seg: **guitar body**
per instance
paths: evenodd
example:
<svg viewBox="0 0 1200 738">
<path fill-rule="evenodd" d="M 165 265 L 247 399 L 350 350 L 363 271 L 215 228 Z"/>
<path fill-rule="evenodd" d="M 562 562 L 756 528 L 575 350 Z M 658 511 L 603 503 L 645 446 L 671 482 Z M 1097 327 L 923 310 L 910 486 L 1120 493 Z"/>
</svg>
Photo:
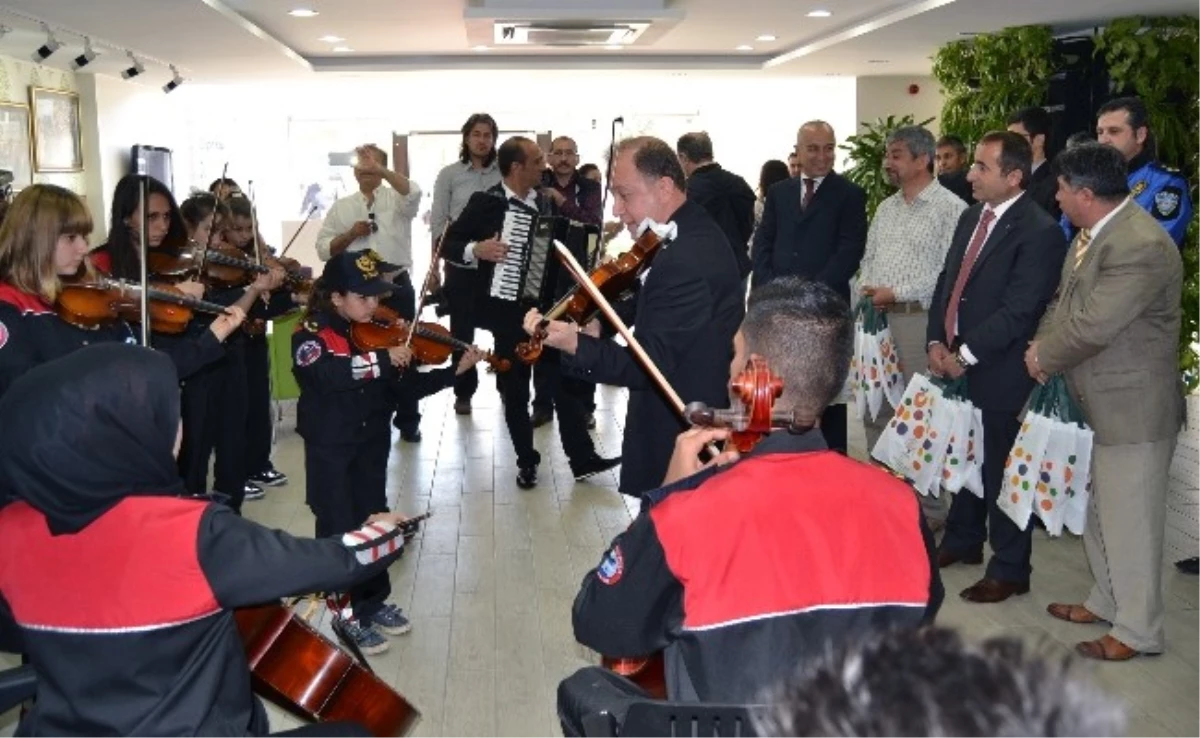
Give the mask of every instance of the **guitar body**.
<svg viewBox="0 0 1200 738">
<path fill-rule="evenodd" d="M 244 646 L 256 689 L 260 694 L 301 717 L 319 722 L 352 721 L 362 724 L 376 736 L 399 736 L 407 734 L 419 719 L 420 713 L 398 693 L 344 651 L 282 605 L 273 604 L 236 610 L 235 618 Z"/>
<path fill-rule="evenodd" d="M 667 694 L 664 655 L 661 651 L 646 658 L 619 658 L 602 656 L 601 665 L 619 675 L 626 677 L 647 691 L 652 698 L 660 700 L 667 700 Z"/>
</svg>

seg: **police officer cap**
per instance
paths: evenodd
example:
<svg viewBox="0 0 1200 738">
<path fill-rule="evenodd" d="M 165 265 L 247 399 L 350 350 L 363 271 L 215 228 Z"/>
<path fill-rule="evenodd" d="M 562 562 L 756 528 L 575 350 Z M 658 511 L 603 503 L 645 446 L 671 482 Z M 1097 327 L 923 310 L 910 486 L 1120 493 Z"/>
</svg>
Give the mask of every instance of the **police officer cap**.
<svg viewBox="0 0 1200 738">
<path fill-rule="evenodd" d="M 341 293 L 350 292 L 365 296 L 376 296 L 393 290 L 393 285 L 381 276 L 385 273 L 399 271 L 400 267 L 385 262 L 372 250 L 353 251 L 345 251 L 331 258 L 325 265 L 321 278 L 328 290 Z"/>
</svg>

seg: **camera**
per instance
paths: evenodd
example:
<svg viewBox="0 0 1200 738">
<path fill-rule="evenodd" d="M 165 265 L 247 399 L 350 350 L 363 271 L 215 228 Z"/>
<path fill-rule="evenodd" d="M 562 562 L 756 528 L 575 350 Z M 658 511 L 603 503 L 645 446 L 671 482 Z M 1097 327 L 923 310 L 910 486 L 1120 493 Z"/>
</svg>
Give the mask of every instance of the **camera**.
<svg viewBox="0 0 1200 738">
<path fill-rule="evenodd" d="M 374 212 L 369 212 L 368 215 L 369 226 L 372 234 L 377 233 L 378 231 L 378 224 L 376 221 Z"/>
</svg>

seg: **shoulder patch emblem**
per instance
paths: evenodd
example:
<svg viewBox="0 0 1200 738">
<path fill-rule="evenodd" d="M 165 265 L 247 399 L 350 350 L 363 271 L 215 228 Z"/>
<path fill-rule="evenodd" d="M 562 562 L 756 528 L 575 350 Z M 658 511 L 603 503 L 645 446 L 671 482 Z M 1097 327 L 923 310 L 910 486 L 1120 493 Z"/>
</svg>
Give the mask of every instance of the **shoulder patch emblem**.
<svg viewBox="0 0 1200 738">
<path fill-rule="evenodd" d="M 0 320 L 0 350 L 7 344 L 10 334 L 8 329 L 6 325 Z"/>
<path fill-rule="evenodd" d="M 606 554 L 597 570 L 597 576 L 600 581 L 606 585 L 613 585 L 620 581 L 623 575 L 623 557 L 619 545 L 615 545 Z"/>
<path fill-rule="evenodd" d="M 301 344 L 297 349 L 295 355 L 295 362 L 297 366 L 306 367 L 316 362 L 320 357 L 322 353 L 322 347 L 319 341 L 314 340 L 310 340 Z"/>
<path fill-rule="evenodd" d="M 1182 193 L 1178 187 L 1169 186 L 1155 194 L 1153 213 L 1156 217 L 1162 220 L 1168 220 L 1174 217 L 1178 214 L 1180 205 L 1182 198 Z"/>
<path fill-rule="evenodd" d="M 1130 196 L 1135 198 L 1145 191 L 1148 186 L 1147 180 L 1141 180 L 1132 185 Z"/>
</svg>

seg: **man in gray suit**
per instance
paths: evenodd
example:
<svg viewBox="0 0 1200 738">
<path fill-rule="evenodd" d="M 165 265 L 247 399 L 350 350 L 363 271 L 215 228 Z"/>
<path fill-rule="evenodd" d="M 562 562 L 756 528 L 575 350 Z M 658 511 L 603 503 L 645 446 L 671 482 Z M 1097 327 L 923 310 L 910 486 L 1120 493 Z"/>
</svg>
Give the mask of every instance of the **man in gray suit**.
<svg viewBox="0 0 1200 738">
<path fill-rule="evenodd" d="M 1057 197 L 1064 213 L 1080 231 L 1068 252 L 1058 292 L 1026 354 L 1026 369 L 1040 382 L 1061 371 L 1095 435 L 1092 457 L 1092 490 L 1083 544 L 1095 582 L 1084 604 L 1054 603 L 1047 608 L 1052 616 L 1075 623 L 1111 622 L 1112 628 L 1103 638 L 1077 643 L 1076 650 L 1085 656 L 1105 660 L 1125 660 L 1142 653 L 1161 653 L 1164 647 L 1161 568 L 1168 470 L 1184 415 L 1176 354 L 1180 327 L 1182 266 L 1177 247 L 1156 219 L 1130 201 L 1125 166 L 1119 151 L 1099 144 L 1085 144 L 1062 153 L 1057 160 L 1059 187 Z"/>
</svg>

